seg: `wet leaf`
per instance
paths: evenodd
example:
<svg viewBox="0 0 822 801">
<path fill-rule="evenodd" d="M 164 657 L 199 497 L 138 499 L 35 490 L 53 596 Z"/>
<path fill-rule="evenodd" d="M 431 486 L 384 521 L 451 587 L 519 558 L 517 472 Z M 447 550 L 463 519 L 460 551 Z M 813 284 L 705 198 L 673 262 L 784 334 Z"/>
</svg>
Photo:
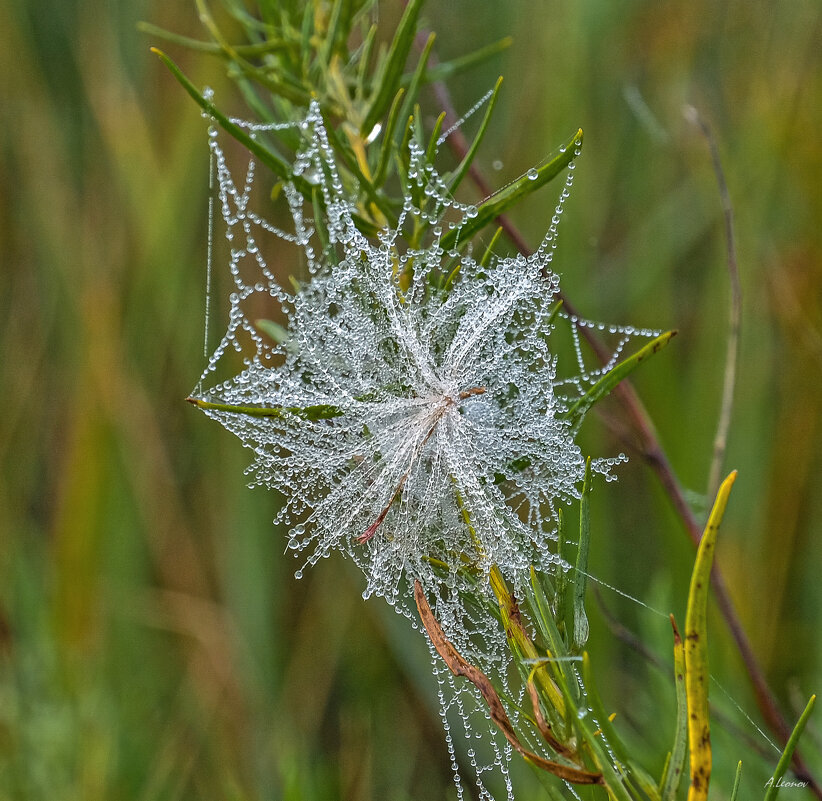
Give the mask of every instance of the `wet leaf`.
<svg viewBox="0 0 822 801">
<path fill-rule="evenodd" d="M 707 649 L 707 601 L 710 584 L 710 576 L 718 531 L 736 475 L 735 470 L 722 483 L 701 539 L 691 580 L 686 615 L 685 638 L 685 680 L 687 696 L 691 783 L 687 801 L 707 801 L 712 765 L 712 751 L 710 737 L 708 694 L 709 679 Z"/>
</svg>

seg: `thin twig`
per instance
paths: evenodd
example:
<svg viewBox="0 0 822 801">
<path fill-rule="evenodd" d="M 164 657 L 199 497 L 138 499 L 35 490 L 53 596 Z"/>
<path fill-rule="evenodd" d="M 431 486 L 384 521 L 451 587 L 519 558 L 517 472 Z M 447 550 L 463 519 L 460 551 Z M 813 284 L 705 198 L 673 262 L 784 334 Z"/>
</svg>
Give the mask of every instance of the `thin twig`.
<svg viewBox="0 0 822 801">
<path fill-rule="evenodd" d="M 688 105 L 683 110 L 686 119 L 698 128 L 707 141 L 717 182 L 724 219 L 727 260 L 727 267 L 731 289 L 722 402 L 714 440 L 712 461 L 710 466 L 707 498 L 713 499 L 719 486 L 732 415 L 739 349 L 742 299 L 735 240 L 734 213 L 716 140 L 711 129 L 695 107 Z"/>
<path fill-rule="evenodd" d="M 702 530 L 687 501 L 674 471 L 657 437 L 652 420 L 630 382 L 626 379 L 614 389 L 613 394 L 621 403 L 639 439 L 639 450 L 644 460 L 654 472 L 695 545 L 699 543 Z M 780 709 L 773 692 L 769 686 L 750 642 L 737 614 L 719 567 L 715 564 L 711 574 L 712 584 L 717 604 L 735 642 L 752 684 L 758 706 L 767 724 L 783 744 L 787 743 L 791 730 Z M 527 256 L 533 252 L 519 230 L 505 214 L 495 220 L 520 253 Z M 439 104 L 446 112 L 445 125 L 450 125 L 458 119 L 447 86 L 436 82 L 433 87 Z M 601 362 L 606 363 L 611 356 L 606 347 L 591 328 L 580 326 L 579 330 Z M 817 797 L 822 800 L 822 789 L 795 751 L 793 762 L 796 776 L 807 783 Z M 491 195 L 493 190 L 475 163 L 468 171 L 478 190 L 485 196 Z M 447 140 L 457 159 L 462 159 L 467 151 L 467 142 L 458 129 Z M 560 294 L 566 311 L 571 318 L 576 315 L 575 309 L 565 296 Z"/>
</svg>

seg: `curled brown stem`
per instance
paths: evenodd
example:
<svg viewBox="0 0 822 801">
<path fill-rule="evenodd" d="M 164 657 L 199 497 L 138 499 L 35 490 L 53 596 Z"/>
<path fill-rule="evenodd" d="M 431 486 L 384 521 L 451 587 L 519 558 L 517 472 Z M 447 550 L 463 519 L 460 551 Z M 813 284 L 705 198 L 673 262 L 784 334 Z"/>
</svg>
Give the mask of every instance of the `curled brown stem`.
<svg viewBox="0 0 822 801">
<path fill-rule="evenodd" d="M 605 785 L 602 774 L 577 768 L 552 761 L 530 751 L 523 746 L 514 730 L 497 691 L 486 675 L 462 656 L 448 639 L 431 609 L 419 580 L 415 580 L 414 589 L 415 600 L 422 623 L 435 649 L 454 675 L 467 678 L 477 689 L 487 704 L 490 717 L 516 751 L 525 759 L 537 767 L 571 783 Z"/>
</svg>

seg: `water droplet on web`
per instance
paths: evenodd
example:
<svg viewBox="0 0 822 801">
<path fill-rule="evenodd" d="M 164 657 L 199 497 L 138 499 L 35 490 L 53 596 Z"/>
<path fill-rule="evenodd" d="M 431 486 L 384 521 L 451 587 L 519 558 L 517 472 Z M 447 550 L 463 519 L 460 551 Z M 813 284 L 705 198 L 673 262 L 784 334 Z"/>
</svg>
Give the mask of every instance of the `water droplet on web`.
<svg viewBox="0 0 822 801">
<path fill-rule="evenodd" d="M 504 164 L 501 160 L 497 159 L 492 162 L 492 168 L 497 171 L 503 170 Z"/>
<path fill-rule="evenodd" d="M 527 176 L 531 181 L 536 180 L 539 176 L 538 170 L 535 168 L 530 168 L 527 172 Z"/>
</svg>

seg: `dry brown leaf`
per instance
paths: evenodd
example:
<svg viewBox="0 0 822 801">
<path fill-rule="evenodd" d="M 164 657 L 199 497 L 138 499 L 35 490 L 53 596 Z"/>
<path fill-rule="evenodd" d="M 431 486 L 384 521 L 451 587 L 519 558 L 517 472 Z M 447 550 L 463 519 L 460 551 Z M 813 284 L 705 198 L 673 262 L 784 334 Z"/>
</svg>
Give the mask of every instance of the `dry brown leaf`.
<svg viewBox="0 0 822 801">
<path fill-rule="evenodd" d="M 431 609 L 419 580 L 415 580 L 414 593 L 421 620 L 435 648 L 454 675 L 465 677 L 475 685 L 488 706 L 491 718 L 514 748 L 528 761 L 540 768 L 566 781 L 579 784 L 604 784 L 602 774 L 579 769 L 548 760 L 528 750 L 520 743 L 497 692 L 488 678 L 483 672 L 465 660 L 447 638 Z"/>
</svg>

